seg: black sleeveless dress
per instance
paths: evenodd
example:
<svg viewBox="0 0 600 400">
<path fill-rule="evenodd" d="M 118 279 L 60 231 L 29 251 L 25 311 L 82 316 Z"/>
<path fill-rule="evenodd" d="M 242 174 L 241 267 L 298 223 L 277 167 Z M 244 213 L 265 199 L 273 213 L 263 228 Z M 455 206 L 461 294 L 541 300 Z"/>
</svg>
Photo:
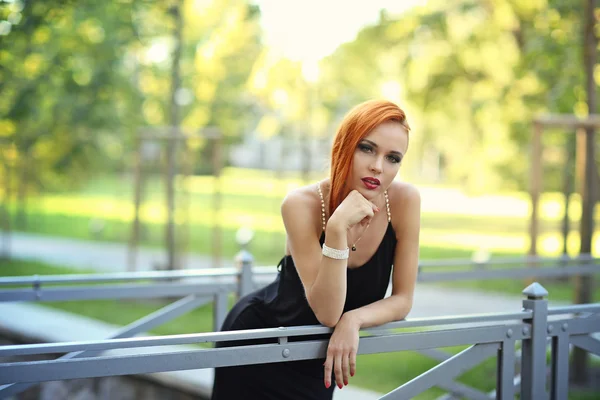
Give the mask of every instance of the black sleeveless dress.
<svg viewBox="0 0 600 400">
<path fill-rule="evenodd" d="M 258 399 L 287 400 L 319 400 L 332 399 L 335 382 L 332 374 L 332 384 L 328 390 L 324 385 L 324 359 L 299 361 L 216 368 L 212 400 Z M 223 324 L 221 331 L 313 325 L 320 325 L 306 299 L 303 287 L 292 258 L 288 255 L 282 258 L 278 266 L 279 273 L 275 281 L 265 287 L 242 298 L 230 311 Z M 372 258 L 362 266 L 347 270 L 347 291 L 344 312 L 370 304 L 383 298 L 389 285 L 396 242 L 395 234 L 389 221 L 382 241 Z M 274 343 L 274 340 L 244 340 L 218 343 L 217 347 L 264 343 Z M 320 241 L 322 247 L 325 237 L 323 232 Z"/>
</svg>

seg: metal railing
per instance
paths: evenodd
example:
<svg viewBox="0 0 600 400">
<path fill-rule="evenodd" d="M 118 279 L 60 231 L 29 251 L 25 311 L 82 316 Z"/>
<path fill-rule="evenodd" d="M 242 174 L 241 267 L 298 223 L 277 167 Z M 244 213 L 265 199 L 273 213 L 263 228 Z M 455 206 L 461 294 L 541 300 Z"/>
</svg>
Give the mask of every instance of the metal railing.
<svg viewBox="0 0 600 400">
<path fill-rule="evenodd" d="M 407 399 L 435 386 L 469 399 L 513 399 L 518 391 L 522 399 L 539 399 L 548 398 L 545 384 L 549 383 L 551 399 L 566 399 L 568 391 L 569 346 L 573 345 L 600 356 L 600 342 L 589 334 L 600 331 L 600 304 L 563 307 L 548 310 L 545 289 L 535 282 L 522 292 L 528 297 L 523 301 L 523 310 L 514 313 L 419 319 L 396 322 L 363 331 L 360 341 L 358 354 L 423 350 L 453 346 L 471 346 L 445 360 L 435 367 L 381 397 L 381 399 Z M 0 363 L 0 384 L 23 384 L 46 381 L 136 374 L 313 359 L 325 357 L 328 340 L 288 341 L 289 338 L 330 333 L 332 329 L 318 326 L 196 334 L 65 343 L 6 346 L 0 347 L 0 357 L 28 356 L 68 352 L 79 356 L 53 360 Z M 497 389 L 491 393 L 485 393 L 455 381 L 458 376 L 495 355 L 497 364 Z M 271 339 L 274 343 L 223 348 L 212 348 L 154 353 L 145 352 L 145 348 L 167 345 L 179 345 L 248 339 Z M 135 354 L 95 356 L 108 349 L 138 348 Z M 546 347 L 548 338 L 551 342 L 551 374 L 546 382 Z M 520 378 L 515 379 L 516 362 L 515 347 L 521 342 Z M 430 328 L 419 332 L 396 332 L 403 328 Z"/>
<path fill-rule="evenodd" d="M 70 352 L 57 360 L 10 363 L 0 365 L 0 398 L 21 392 L 35 382 L 86 377 L 121 375 L 320 358 L 325 354 L 327 340 L 288 343 L 288 337 L 330 333 L 331 329 L 322 327 L 303 327 L 142 338 L 130 337 L 160 325 L 212 301 L 215 328 L 220 327 L 228 309 L 227 299 L 231 291 L 243 296 L 264 283 L 262 277 L 271 280 L 275 274 L 274 267 L 252 267 L 252 258 L 248 252 L 241 252 L 238 258 L 239 268 L 227 268 L 186 271 L 0 278 L 0 286 L 28 284 L 29 288 L 12 288 L 0 290 L 0 301 L 39 301 L 177 297 L 182 298 L 127 326 L 104 341 L 0 347 L 0 357 Z M 546 380 L 546 340 L 551 341 L 552 361 L 550 379 L 553 399 L 566 398 L 569 345 L 574 345 L 600 356 L 599 342 L 588 334 L 600 331 L 600 305 L 580 305 L 547 310 L 546 290 L 536 284 L 523 291 L 528 297 L 523 303 L 523 311 L 515 313 L 407 320 L 365 330 L 360 340 L 359 354 L 413 350 L 442 361 L 439 365 L 381 398 L 408 398 L 435 385 L 451 393 L 443 398 L 460 396 L 471 399 L 490 398 L 513 398 L 515 392 L 520 390 L 522 398 L 538 399 Z M 255 339 L 272 338 L 274 344 L 226 348 L 193 350 L 175 353 L 97 356 L 110 349 Z M 497 392 L 483 393 L 453 379 L 495 354 L 498 362 Z M 528 258 L 519 260 L 528 267 L 501 268 L 507 278 L 517 270 L 520 278 L 524 268 L 528 268 L 530 277 L 548 268 L 544 264 L 556 265 L 556 259 Z M 597 271 L 598 260 L 589 257 L 559 261 L 576 264 L 558 268 L 563 276 Z M 420 277 L 427 276 L 426 268 L 472 267 L 472 263 L 449 261 L 421 264 Z M 455 356 L 434 349 L 459 345 L 472 345 Z M 461 279 L 467 279 L 469 272 L 479 273 L 483 269 L 477 264 L 475 269 L 443 272 L 447 274 L 461 273 Z M 399 333 L 392 330 L 410 327 L 436 329 L 422 332 Z M 489 262 L 485 270 L 497 265 L 518 264 L 518 259 Z M 516 342 L 522 343 L 521 357 L 515 351 Z M 522 373 L 515 377 L 515 364 L 520 364 Z M 563 316 L 560 321 L 548 321 L 548 316 Z M 54 286 L 75 283 L 86 286 Z M 444 275 L 436 275 L 434 280 L 438 280 Z"/>
</svg>

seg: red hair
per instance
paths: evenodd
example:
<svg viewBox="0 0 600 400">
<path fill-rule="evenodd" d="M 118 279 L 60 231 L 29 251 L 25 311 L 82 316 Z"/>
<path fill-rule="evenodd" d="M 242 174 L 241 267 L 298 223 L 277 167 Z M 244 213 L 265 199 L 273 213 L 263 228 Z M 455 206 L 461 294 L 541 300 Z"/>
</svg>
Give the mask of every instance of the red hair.
<svg viewBox="0 0 600 400">
<path fill-rule="evenodd" d="M 332 215 L 335 210 L 341 203 L 345 197 L 344 188 L 352 166 L 355 150 L 361 140 L 380 124 L 389 121 L 395 121 L 399 123 L 408 131 L 410 130 L 404 111 L 392 102 L 384 100 L 370 100 L 356 106 L 348 112 L 340 124 L 333 143 L 331 157 L 331 170 L 330 175 L 331 185 L 329 201 L 329 215 Z"/>
</svg>

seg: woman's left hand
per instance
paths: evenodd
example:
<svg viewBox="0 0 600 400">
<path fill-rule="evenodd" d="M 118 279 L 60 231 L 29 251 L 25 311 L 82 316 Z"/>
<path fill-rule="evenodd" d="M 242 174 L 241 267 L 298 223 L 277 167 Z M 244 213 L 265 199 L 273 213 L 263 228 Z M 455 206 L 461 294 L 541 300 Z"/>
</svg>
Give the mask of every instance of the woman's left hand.
<svg viewBox="0 0 600 400">
<path fill-rule="evenodd" d="M 335 374 L 335 379 L 337 384 L 340 389 L 349 382 L 349 377 L 354 375 L 356 371 L 356 357 L 358 348 L 360 324 L 348 313 L 345 313 L 334 328 L 334 332 L 330 339 L 327 352 L 327 357 L 324 366 L 324 384 L 328 389 L 331 384 L 332 370 Z"/>
</svg>

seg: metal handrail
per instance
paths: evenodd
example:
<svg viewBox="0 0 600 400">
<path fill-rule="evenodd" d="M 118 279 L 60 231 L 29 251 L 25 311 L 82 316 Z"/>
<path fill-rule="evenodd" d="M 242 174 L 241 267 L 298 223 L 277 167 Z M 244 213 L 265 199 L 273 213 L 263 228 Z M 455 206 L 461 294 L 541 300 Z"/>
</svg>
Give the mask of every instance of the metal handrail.
<svg viewBox="0 0 600 400">
<path fill-rule="evenodd" d="M 213 342 L 222 342 L 244 340 L 276 339 L 331 334 L 334 329 L 318 325 L 312 326 L 286 327 L 189 334 L 136 338 L 124 338 L 120 339 L 49 344 L 37 344 L 0 346 L 0 357 L 23 355 L 61 353 L 88 350 L 106 350 L 126 348 L 175 345 L 184 345 Z M 444 326 L 462 324 L 470 324 L 505 321 L 522 321 L 532 317 L 531 311 L 523 311 L 514 313 L 478 314 L 430 318 L 418 318 L 394 322 L 371 328 L 362 329 L 361 332 L 369 334 L 380 334 L 383 330 L 387 335 L 396 333 L 391 330 L 409 328 L 422 328 L 434 326 Z"/>
</svg>

